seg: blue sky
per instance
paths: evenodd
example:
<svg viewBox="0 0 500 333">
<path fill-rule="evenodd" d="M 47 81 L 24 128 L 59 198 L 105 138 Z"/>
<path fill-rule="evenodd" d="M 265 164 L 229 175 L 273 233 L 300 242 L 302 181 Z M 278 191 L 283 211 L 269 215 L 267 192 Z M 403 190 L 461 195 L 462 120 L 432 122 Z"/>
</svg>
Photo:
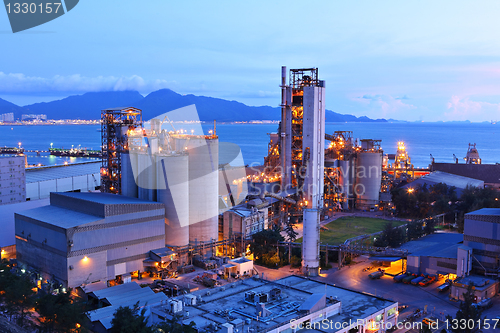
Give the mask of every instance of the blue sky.
<svg viewBox="0 0 500 333">
<path fill-rule="evenodd" d="M 271 1 L 172 1 L 160 0 L 138 1 L 125 0 L 115 1 L 82 0 L 73 10 L 55 20 L 24 32 L 12 34 L 6 12 L 0 9 L 0 97 L 20 105 L 57 99 L 73 94 L 95 91 L 135 89 L 144 94 L 162 88 L 169 88 L 179 93 L 211 96 L 238 101 L 251 105 L 280 105 L 280 67 L 285 64 L 288 68 L 319 67 L 320 78 L 326 80 L 327 93 L 326 107 L 336 112 L 380 118 L 430 121 L 467 119 L 473 121 L 500 120 L 500 19 L 500 1 Z"/>
</svg>

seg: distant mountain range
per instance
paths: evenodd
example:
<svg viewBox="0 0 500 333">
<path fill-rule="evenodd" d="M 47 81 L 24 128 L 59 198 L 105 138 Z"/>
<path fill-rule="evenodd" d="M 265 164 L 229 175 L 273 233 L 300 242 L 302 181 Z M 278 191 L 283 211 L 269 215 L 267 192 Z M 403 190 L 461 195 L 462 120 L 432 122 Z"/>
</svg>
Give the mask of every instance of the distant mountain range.
<svg viewBox="0 0 500 333">
<path fill-rule="evenodd" d="M 166 112 L 195 103 L 201 121 L 214 121 L 225 122 L 263 120 L 271 121 L 280 120 L 281 112 L 279 107 L 262 106 L 258 107 L 248 106 L 239 102 L 210 97 L 190 95 L 182 95 L 168 89 L 162 89 L 151 93 L 144 97 L 136 91 L 93 92 L 68 97 L 63 99 L 44 103 L 38 103 L 21 107 L 7 101 L 0 99 L 0 114 L 13 112 L 15 119 L 20 119 L 22 114 L 46 114 L 48 119 L 82 119 L 89 120 L 100 119 L 100 110 L 113 107 L 132 106 L 143 110 L 143 119 L 147 120 Z M 388 122 L 384 119 L 371 119 L 365 116 L 360 117 L 342 114 L 326 110 L 326 122 Z"/>
</svg>

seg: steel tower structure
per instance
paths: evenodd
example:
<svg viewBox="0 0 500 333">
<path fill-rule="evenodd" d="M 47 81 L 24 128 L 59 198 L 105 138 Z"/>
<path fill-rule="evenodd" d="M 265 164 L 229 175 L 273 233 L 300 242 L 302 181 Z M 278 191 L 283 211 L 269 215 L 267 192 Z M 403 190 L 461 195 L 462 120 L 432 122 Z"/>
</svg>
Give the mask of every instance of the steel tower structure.
<svg viewBox="0 0 500 333">
<path fill-rule="evenodd" d="M 319 231 L 320 213 L 323 208 L 324 174 L 325 124 L 325 82 L 318 79 L 318 68 L 290 69 L 289 85 L 286 85 L 286 67 L 282 67 L 282 118 L 280 126 L 280 146 L 281 150 L 280 159 L 282 170 L 281 181 L 282 189 L 296 187 L 301 198 L 303 210 L 303 218 L 304 232 L 302 254 L 302 268 L 304 273 L 313 276 L 319 275 Z"/>
<path fill-rule="evenodd" d="M 142 128 L 142 110 L 131 107 L 125 108 L 115 108 L 105 109 L 101 111 L 101 143 L 103 155 L 101 169 L 101 192 L 118 194 L 122 194 L 122 161 L 125 153 L 128 157 L 129 146 L 128 148 L 128 138 L 130 131 L 134 131 L 138 128 Z M 128 165 L 125 169 L 131 174 L 131 169 Z M 131 161 L 127 157 L 125 161 Z"/>
</svg>

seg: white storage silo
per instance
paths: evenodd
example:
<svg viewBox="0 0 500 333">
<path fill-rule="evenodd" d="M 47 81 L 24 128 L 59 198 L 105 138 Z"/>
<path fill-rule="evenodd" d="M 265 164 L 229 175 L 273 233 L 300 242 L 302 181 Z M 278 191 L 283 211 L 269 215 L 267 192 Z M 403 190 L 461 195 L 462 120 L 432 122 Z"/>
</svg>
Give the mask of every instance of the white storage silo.
<svg viewBox="0 0 500 333">
<path fill-rule="evenodd" d="M 382 170 L 382 152 L 360 152 L 357 158 L 356 179 L 356 183 L 354 190 L 356 197 L 356 205 L 358 209 L 368 209 L 379 203 L 379 198 L 381 186 Z"/>
<path fill-rule="evenodd" d="M 137 168 L 133 166 L 132 163 L 137 163 L 137 159 L 131 159 L 129 152 L 122 152 L 121 155 L 121 191 L 122 195 L 134 198 L 138 198 L 138 187 L 136 183 L 133 170 Z"/>
<path fill-rule="evenodd" d="M 154 155 L 151 155 L 146 152 L 142 152 L 135 155 L 137 158 L 137 174 L 138 196 L 139 199 L 150 201 L 156 201 L 156 170 L 155 159 Z"/>
<path fill-rule="evenodd" d="M 189 195 L 188 156 L 185 154 L 169 155 L 156 154 L 157 188 L 157 202 L 165 204 L 165 239 L 166 245 L 173 246 L 185 246 L 189 244 Z"/>
<path fill-rule="evenodd" d="M 198 244 L 201 242 L 209 242 L 218 240 L 218 217 L 219 207 L 218 202 L 219 198 L 218 145 L 218 140 L 216 137 L 202 136 L 184 136 L 176 137 L 175 143 L 176 151 L 180 148 L 184 147 L 188 155 L 189 195 L 189 241 L 193 244 Z"/>
</svg>

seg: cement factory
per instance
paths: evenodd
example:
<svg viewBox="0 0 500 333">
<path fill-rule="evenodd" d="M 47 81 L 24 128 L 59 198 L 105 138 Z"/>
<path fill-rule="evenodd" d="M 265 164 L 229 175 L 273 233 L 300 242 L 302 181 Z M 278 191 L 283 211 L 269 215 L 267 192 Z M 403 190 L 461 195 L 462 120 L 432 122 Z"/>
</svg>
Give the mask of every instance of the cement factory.
<svg viewBox="0 0 500 333">
<path fill-rule="evenodd" d="M 383 154 L 379 140 L 370 139 L 354 140 L 351 132 L 336 132 L 332 135 L 325 135 L 325 82 L 318 78 L 318 68 L 291 69 L 287 84 L 287 69 L 283 66 L 281 79 L 282 101 L 281 106 L 282 114 L 278 133 L 271 135 L 270 149 L 261 173 L 247 175 L 248 169 L 226 163 L 228 170 L 220 168 L 219 143 L 215 128 L 209 135 L 197 135 L 176 131 L 172 124 L 172 115 L 151 119 L 149 129 L 143 123 L 141 110 L 133 108 L 105 109 L 102 113 L 102 133 L 103 159 L 101 171 L 101 191 L 161 203 L 165 206 L 165 244 L 179 255 L 180 264 L 187 262 L 187 254 L 193 246 L 201 256 L 209 256 L 228 251 L 223 249 L 228 240 L 219 234 L 219 215 L 224 209 L 219 202 L 226 203 L 228 209 L 243 201 L 252 204 L 258 200 L 258 206 L 275 206 L 275 222 L 283 224 L 290 216 L 301 217 L 304 228 L 304 239 L 302 253 L 302 272 L 309 276 L 317 276 L 319 272 L 319 223 L 329 208 L 349 209 L 354 207 L 367 210 L 373 209 L 379 205 L 382 182 Z M 409 168 L 401 150 L 393 167 L 400 174 L 404 167 Z M 239 246 L 237 250 L 243 255 L 246 248 Z M 251 214 L 258 215 L 259 210 L 255 207 Z M 331 144 L 325 150 L 325 139 Z M 226 175 L 230 172 L 231 183 Z M 241 241 L 249 239 L 246 234 Z M 222 194 L 220 188 L 228 190 Z M 164 122 L 171 128 L 165 129 Z"/>
<path fill-rule="evenodd" d="M 385 154 L 378 138 L 357 139 L 351 131 L 325 132 L 325 81 L 320 80 L 318 68 L 288 69 L 281 67 L 281 120 L 276 132 L 269 134 L 268 153 L 262 166 L 252 167 L 244 164 L 239 146 L 218 141 L 216 122 L 208 133 L 203 133 L 194 105 L 185 107 L 144 122 L 141 110 L 133 107 L 112 108 L 101 110 L 102 161 L 98 170 L 90 172 L 95 163 L 82 166 L 84 174 L 72 175 L 69 182 L 50 183 L 43 177 L 14 195 L 16 200 L 43 199 L 30 202 L 29 210 L 15 211 L 15 246 L 8 250 L 15 254 L 18 265 L 35 276 L 40 289 L 47 285 L 58 291 L 74 288 L 94 302 L 108 305 L 88 315 L 96 332 L 109 332 L 114 311 L 119 307 L 140 299 L 140 307 L 149 307 L 151 321 L 158 322 L 182 313 L 185 324 L 192 320 L 204 332 L 281 332 L 295 332 L 290 320 L 298 317 L 301 323 L 328 318 L 338 322 L 354 319 L 341 313 L 357 313 L 364 323 L 332 331 L 351 332 L 377 331 L 373 326 L 380 321 L 397 323 L 398 303 L 365 293 L 361 293 L 308 279 L 320 275 L 320 251 L 334 249 L 320 242 L 320 223 L 338 211 L 390 211 L 392 206 L 390 190 L 397 185 L 411 186 L 447 182 L 462 189 L 469 186 L 500 188 L 498 179 L 469 179 L 470 172 L 490 174 L 495 165 L 483 165 L 475 144 L 470 144 L 464 164 L 432 162 L 429 168 L 421 169 L 413 167 L 404 142 L 398 142 L 396 154 Z M 272 282 L 259 279 L 260 274 L 253 265 L 250 248 L 253 234 L 279 225 L 282 229 L 291 223 L 302 222 L 303 240 L 301 246 L 301 276 L 293 276 Z M 455 263 L 473 252 L 471 248 L 457 250 L 457 242 L 452 238 L 444 267 L 441 260 L 425 267 L 417 256 L 409 256 L 407 250 L 391 249 L 384 253 L 408 260 L 408 271 L 448 274 L 460 271 L 462 276 L 468 274 Z M 181 288 L 169 279 L 194 270 L 194 265 L 211 271 L 195 278 L 212 289 L 198 290 L 188 283 Z M 24 157 L 17 156 L 0 159 L 0 165 L 15 171 L 15 179 L 24 177 Z M 230 287 L 215 288 L 218 273 L 226 278 L 253 277 L 232 283 Z M 146 274 L 157 278 L 152 289 L 142 288 L 131 278 L 139 280 Z M 471 242 L 485 239 L 485 234 L 463 238 Z M 179 123 L 190 123 L 193 130 L 178 129 Z M 340 244 L 334 250 L 342 256 Z"/>
</svg>

